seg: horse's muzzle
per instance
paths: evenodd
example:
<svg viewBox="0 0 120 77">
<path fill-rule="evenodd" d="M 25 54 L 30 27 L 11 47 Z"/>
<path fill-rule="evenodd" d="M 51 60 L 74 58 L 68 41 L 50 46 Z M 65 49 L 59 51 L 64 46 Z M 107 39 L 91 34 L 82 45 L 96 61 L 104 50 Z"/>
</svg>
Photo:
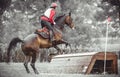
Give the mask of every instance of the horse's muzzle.
<svg viewBox="0 0 120 77">
<path fill-rule="evenodd" d="M 73 27 L 72 30 L 75 30 L 75 27 Z"/>
</svg>

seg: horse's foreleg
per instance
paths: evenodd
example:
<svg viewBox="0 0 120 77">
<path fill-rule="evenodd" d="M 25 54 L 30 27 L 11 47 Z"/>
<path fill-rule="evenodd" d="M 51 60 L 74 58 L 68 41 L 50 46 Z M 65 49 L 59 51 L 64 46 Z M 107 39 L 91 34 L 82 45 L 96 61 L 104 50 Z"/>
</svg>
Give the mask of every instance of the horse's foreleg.
<svg viewBox="0 0 120 77">
<path fill-rule="evenodd" d="M 28 74 L 29 72 L 30 74 L 30 70 L 28 68 L 28 63 L 30 60 L 30 56 L 26 56 L 24 63 L 24 66 Z"/>
<path fill-rule="evenodd" d="M 67 48 L 68 44 L 70 47 L 70 44 L 66 41 L 65 41 L 62 39 L 63 40 L 55 41 L 52 42 L 53 46 L 55 46 L 61 44 L 65 44 Z"/>
<path fill-rule="evenodd" d="M 57 46 L 54 46 L 55 50 L 56 48 L 58 52 L 56 53 L 59 54 L 63 54 L 62 50 Z"/>
<path fill-rule="evenodd" d="M 33 69 L 35 73 L 35 74 L 39 74 L 39 73 L 35 67 L 36 57 L 37 59 L 37 54 L 35 53 L 33 53 L 32 58 L 31 66 Z"/>
<path fill-rule="evenodd" d="M 67 42 L 63 40 L 58 41 L 62 44 L 65 44 L 67 48 L 68 45 L 72 51 L 72 49 L 70 43 Z M 65 52 L 65 51 L 64 50 L 64 52 Z"/>
<path fill-rule="evenodd" d="M 71 45 L 66 41 L 62 39 L 62 40 L 57 41 L 61 44 L 65 44 L 66 46 L 66 47 Z"/>
</svg>

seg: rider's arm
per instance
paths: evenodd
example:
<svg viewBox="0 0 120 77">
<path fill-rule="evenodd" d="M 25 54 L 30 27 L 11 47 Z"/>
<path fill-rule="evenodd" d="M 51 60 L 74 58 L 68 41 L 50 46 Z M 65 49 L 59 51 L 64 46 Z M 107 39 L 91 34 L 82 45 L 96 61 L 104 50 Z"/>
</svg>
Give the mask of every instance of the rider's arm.
<svg viewBox="0 0 120 77">
<path fill-rule="evenodd" d="M 50 17 L 49 19 L 52 24 L 55 24 L 54 19 L 55 14 L 55 10 L 51 10 Z"/>
</svg>

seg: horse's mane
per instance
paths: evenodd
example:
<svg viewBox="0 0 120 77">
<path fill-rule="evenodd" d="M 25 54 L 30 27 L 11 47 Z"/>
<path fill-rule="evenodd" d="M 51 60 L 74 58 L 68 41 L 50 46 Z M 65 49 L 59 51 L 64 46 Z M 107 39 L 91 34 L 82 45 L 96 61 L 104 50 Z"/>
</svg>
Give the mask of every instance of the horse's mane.
<svg viewBox="0 0 120 77">
<path fill-rule="evenodd" d="M 63 15 L 60 15 L 55 18 L 55 23 L 57 21 L 64 16 L 65 16 L 65 14 L 61 14 Z"/>
</svg>

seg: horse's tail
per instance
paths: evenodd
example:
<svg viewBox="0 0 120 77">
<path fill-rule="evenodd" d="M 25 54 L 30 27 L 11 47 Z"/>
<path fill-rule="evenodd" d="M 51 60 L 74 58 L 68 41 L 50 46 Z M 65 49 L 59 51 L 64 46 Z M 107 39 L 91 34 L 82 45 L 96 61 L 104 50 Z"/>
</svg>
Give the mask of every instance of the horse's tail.
<svg viewBox="0 0 120 77">
<path fill-rule="evenodd" d="M 19 39 L 21 38 L 15 37 L 17 38 L 13 38 L 9 44 L 7 51 L 7 62 L 10 62 L 10 53 L 13 47 L 14 48 L 17 44 L 18 43 L 23 43 L 23 40 Z"/>
</svg>

